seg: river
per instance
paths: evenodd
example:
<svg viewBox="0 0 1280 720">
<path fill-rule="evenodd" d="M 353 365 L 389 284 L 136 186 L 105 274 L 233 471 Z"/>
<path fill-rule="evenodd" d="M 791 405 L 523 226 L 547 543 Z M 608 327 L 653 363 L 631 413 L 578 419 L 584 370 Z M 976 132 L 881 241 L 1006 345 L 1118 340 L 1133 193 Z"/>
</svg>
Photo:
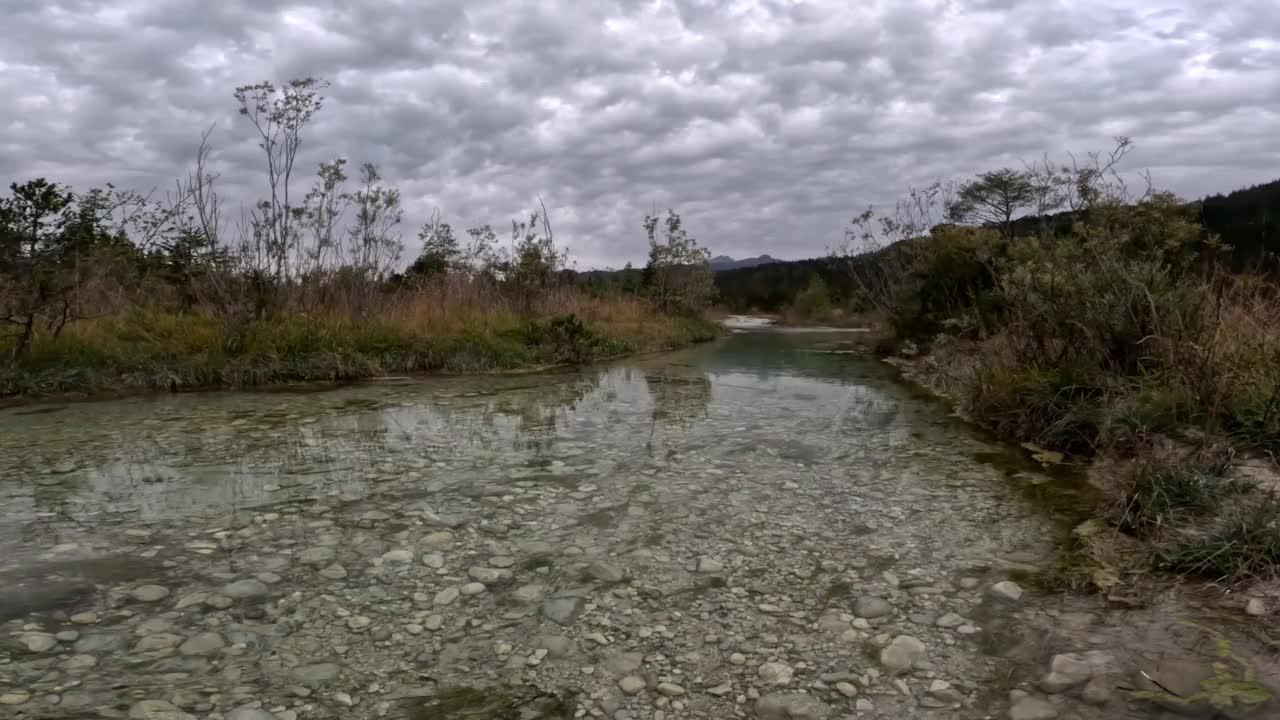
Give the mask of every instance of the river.
<svg viewBox="0 0 1280 720">
<path fill-rule="evenodd" d="M 1130 694 L 1145 689 L 1196 700 L 1218 660 L 1246 691 L 1280 676 L 1272 655 L 1186 592 L 1134 611 L 1112 607 L 1099 598 L 1054 592 L 1043 579 L 1089 498 L 1073 494 L 1079 478 L 1044 472 L 1022 451 L 974 431 L 937 402 L 896 381 L 891 368 L 839 351 L 842 336 L 762 330 L 682 351 L 580 370 L 527 375 L 398 379 L 346 387 L 171 395 L 75 404 L 42 404 L 0 410 L 0 717 L 279 720 L 322 718 L 607 717 L 617 720 L 700 718 L 1150 718 L 1177 711 L 1211 717 L 1213 702 L 1139 701 Z M 1258 701 L 1221 717 L 1280 717 L 1273 701 Z M 1220 632 L 1244 663 L 1218 657 Z"/>
</svg>

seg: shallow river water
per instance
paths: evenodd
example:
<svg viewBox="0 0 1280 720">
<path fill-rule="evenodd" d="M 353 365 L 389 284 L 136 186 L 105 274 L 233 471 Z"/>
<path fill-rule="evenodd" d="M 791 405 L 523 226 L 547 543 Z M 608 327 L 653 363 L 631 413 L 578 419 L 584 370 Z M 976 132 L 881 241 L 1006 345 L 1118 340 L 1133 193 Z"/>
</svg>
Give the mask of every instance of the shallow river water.
<svg viewBox="0 0 1280 720">
<path fill-rule="evenodd" d="M 1219 713 L 1199 694 L 1224 685 L 1254 693 L 1279 675 L 1273 656 L 1256 652 L 1228 621 L 1182 597 L 1141 610 L 1109 609 L 1101 599 L 1055 594 L 1036 581 L 1079 516 L 1072 478 L 1046 476 L 1022 451 L 984 437 L 894 378 L 885 366 L 838 352 L 839 336 L 763 332 L 741 334 L 691 350 L 571 372 L 499 377 L 407 379 L 333 389 L 177 395 L 90 403 L 35 405 L 0 412 L 0 717 L 182 719 L 606 717 L 657 720 L 685 718 L 1139 718 Z M 1251 697 L 1219 717 L 1280 717 L 1275 704 Z M 1224 657 L 1218 633 L 1244 662 Z M 1167 693 L 1151 702 L 1131 693 Z"/>
</svg>

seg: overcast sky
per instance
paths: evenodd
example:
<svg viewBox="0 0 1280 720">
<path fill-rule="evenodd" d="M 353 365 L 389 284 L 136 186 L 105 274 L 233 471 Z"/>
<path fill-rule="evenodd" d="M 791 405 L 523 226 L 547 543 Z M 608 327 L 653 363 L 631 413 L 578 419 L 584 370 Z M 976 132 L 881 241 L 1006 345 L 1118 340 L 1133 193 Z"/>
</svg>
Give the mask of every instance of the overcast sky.
<svg viewBox="0 0 1280 720">
<path fill-rule="evenodd" d="M 543 198 L 580 269 L 643 259 L 642 215 L 651 208 L 677 207 L 691 233 L 718 254 L 809 257 L 839 242 L 846 220 L 865 206 L 888 204 L 909 187 L 1050 154 L 1106 148 L 1117 133 L 1135 139 L 1131 166 L 1151 168 L 1157 183 L 1189 198 L 1280 177 L 1280 19 L 1275 0 L 1063 0 L 299 0 L 0 0 L 0 180 L 43 176 L 81 188 L 108 181 L 143 190 L 184 174 L 202 129 L 214 124 L 215 159 L 228 192 L 247 199 L 261 192 L 263 175 L 250 130 L 230 95 L 235 85 L 305 76 L 328 78 L 327 104 L 305 141 L 302 164 L 309 175 L 324 157 L 376 162 L 405 195 L 406 237 L 413 249 L 417 227 L 436 206 L 457 229 L 488 222 L 499 228 Z"/>
</svg>

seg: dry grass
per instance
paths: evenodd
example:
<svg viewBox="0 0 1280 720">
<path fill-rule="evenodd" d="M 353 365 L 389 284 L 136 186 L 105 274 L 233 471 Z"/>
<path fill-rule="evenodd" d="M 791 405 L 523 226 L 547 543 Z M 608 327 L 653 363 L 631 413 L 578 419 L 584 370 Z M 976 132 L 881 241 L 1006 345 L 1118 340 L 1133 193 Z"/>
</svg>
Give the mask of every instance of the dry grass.
<svg viewBox="0 0 1280 720">
<path fill-rule="evenodd" d="M 56 339 L 47 331 L 36 336 L 28 355 L 18 363 L 0 367 L 0 395 L 34 395 L 128 389 L 164 390 L 218 386 L 247 386 L 279 382 L 352 379 L 405 372 L 479 372 L 542 367 L 569 361 L 581 362 L 628 353 L 675 348 L 716 336 L 716 326 L 702 319 L 661 315 L 633 296 L 591 295 L 571 287 L 545 290 L 523 311 L 500 286 L 459 276 L 440 279 L 420 286 L 353 298 L 334 291 L 322 299 L 295 297 L 280 311 L 260 320 L 218 313 L 205 306 L 180 313 L 160 303 L 124 305 L 111 313 L 73 323 Z"/>
</svg>

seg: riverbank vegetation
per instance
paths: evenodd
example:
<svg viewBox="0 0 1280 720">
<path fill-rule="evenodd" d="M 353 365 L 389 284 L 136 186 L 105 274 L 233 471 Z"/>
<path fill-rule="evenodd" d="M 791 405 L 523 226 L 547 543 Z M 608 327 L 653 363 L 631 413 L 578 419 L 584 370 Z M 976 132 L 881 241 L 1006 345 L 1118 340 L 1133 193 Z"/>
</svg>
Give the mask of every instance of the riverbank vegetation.
<svg viewBox="0 0 1280 720">
<path fill-rule="evenodd" d="M 985 173 L 965 182 L 913 191 L 889 216 L 859 215 L 849 231 L 849 248 L 826 261 L 845 270 L 850 303 L 876 311 L 890 332 L 879 349 L 896 356 L 910 374 L 954 399 L 967 416 L 1005 436 L 1085 463 L 1110 500 L 1101 515 L 1141 549 L 1122 560 L 1107 554 L 1104 586 L 1143 575 L 1151 566 L 1236 581 L 1275 576 L 1280 569 L 1280 506 L 1274 461 L 1280 452 L 1280 288 L 1265 255 L 1243 264 L 1241 251 L 1201 225 L 1195 208 L 1145 182 L 1135 190 L 1119 169 L 1130 143 L 1122 139 L 1115 149 L 1063 167 L 1048 162 Z"/>
<path fill-rule="evenodd" d="M 263 199 L 248 208 L 229 208 L 206 135 L 194 156 L 192 172 L 161 197 L 107 187 L 80 192 L 43 178 L 10 185 L 9 197 L 0 198 L 0 396 L 257 385 L 277 382 L 354 379 L 417 371 L 493 371 L 587 362 L 620 354 L 671 348 L 714 337 L 718 330 L 701 316 L 712 291 L 705 253 L 685 231 L 678 214 L 644 219 L 651 259 L 635 289 L 595 288 L 577 280 L 544 205 L 512 223 L 508 241 L 488 225 L 473 226 L 461 239 L 437 212 L 418 232 L 422 254 L 406 264 L 402 198 L 371 163 L 352 171 L 343 158 L 325 162 L 304 187 L 294 166 L 311 122 L 322 107 L 323 82 L 303 78 L 278 87 L 265 83 L 237 88 L 233 97 L 261 152 Z"/>
</svg>

